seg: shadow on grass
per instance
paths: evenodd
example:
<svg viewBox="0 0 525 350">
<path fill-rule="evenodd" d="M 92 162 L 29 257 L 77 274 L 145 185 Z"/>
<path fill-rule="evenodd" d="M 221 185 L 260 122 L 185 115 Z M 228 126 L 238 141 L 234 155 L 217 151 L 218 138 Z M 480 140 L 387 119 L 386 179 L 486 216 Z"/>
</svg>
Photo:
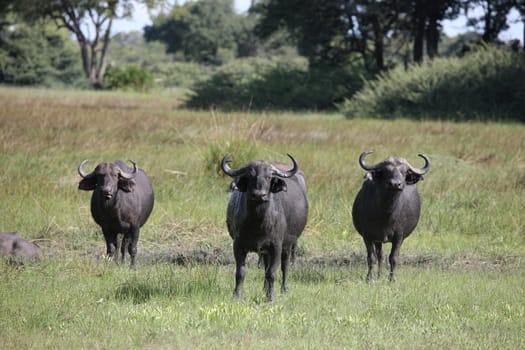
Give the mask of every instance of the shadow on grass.
<svg viewBox="0 0 525 350">
<path fill-rule="evenodd" d="M 217 271 L 218 265 L 212 266 L 187 266 L 181 274 L 176 272 L 173 266 L 161 265 L 160 271 L 153 273 L 140 276 L 134 276 L 121 284 L 116 288 L 114 296 L 117 301 L 126 302 L 131 302 L 135 304 L 143 303 L 157 296 L 166 297 L 193 296 L 198 294 L 203 295 L 208 295 L 211 293 L 220 293 L 221 287 Z"/>
<path fill-rule="evenodd" d="M 126 282 L 117 287 L 115 294 L 116 300 L 121 301 L 130 301 L 134 304 L 140 304 L 148 301 L 152 296 L 157 295 L 163 294 L 163 292 L 154 286 L 150 286 L 144 283 Z"/>
</svg>

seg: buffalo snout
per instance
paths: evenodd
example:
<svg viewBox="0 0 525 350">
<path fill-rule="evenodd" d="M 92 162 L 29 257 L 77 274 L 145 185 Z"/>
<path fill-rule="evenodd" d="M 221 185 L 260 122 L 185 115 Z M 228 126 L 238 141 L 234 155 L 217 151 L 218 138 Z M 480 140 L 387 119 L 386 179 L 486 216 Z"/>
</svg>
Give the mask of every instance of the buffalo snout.
<svg viewBox="0 0 525 350">
<path fill-rule="evenodd" d="M 112 191 L 110 188 L 103 188 L 102 190 L 101 188 L 102 195 L 106 200 L 110 200 L 113 196 Z"/>
<path fill-rule="evenodd" d="M 266 191 L 262 190 L 253 190 L 250 195 L 250 199 L 253 201 L 258 202 L 267 202 L 269 199 L 268 194 Z"/>
<path fill-rule="evenodd" d="M 392 179 L 389 183 L 390 187 L 395 191 L 401 191 L 403 190 L 405 186 L 405 182 L 401 180 L 397 179 Z"/>
</svg>

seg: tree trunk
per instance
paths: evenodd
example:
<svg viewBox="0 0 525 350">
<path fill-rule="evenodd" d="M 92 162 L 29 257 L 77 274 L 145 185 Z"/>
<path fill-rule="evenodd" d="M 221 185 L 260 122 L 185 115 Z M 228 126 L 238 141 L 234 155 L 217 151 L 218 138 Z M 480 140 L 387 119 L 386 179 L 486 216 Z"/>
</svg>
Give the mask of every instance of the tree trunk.
<svg viewBox="0 0 525 350">
<path fill-rule="evenodd" d="M 493 35 L 492 10 L 492 5 L 490 0 L 488 1 L 487 2 L 487 10 L 484 16 L 484 31 L 482 36 L 482 40 L 486 42 L 492 42 L 494 38 L 493 39 L 494 33 Z"/>
<path fill-rule="evenodd" d="M 423 59 L 423 47 L 424 43 L 425 23 L 425 16 L 423 0 L 416 0 L 415 10 L 414 17 L 414 28 L 413 26 L 414 34 L 413 59 L 417 63 L 421 63 Z"/>
<path fill-rule="evenodd" d="M 438 22 L 436 18 L 429 18 L 428 24 L 426 30 L 426 45 L 428 57 L 432 59 L 438 54 L 439 35 Z"/>
<path fill-rule="evenodd" d="M 115 17 L 115 11 L 118 1 L 108 2 L 106 8 L 97 8 L 83 7 L 79 4 L 72 2 L 61 0 L 57 2 L 60 13 L 55 19 L 60 20 L 75 36 L 79 45 L 84 73 L 94 89 L 98 89 L 102 88 L 107 64 L 107 51 L 110 41 L 110 36 L 113 18 Z M 83 27 L 89 33 L 90 29 L 94 31 L 93 39 L 82 31 Z M 86 10 L 89 16 L 81 17 L 82 10 Z M 92 22 L 88 24 L 84 22 L 86 18 Z"/>
<path fill-rule="evenodd" d="M 374 36 L 374 56 L 376 64 L 377 70 L 380 71 L 384 70 L 384 53 L 383 34 L 380 22 L 378 16 L 374 15 L 372 19 L 372 24 Z"/>
</svg>

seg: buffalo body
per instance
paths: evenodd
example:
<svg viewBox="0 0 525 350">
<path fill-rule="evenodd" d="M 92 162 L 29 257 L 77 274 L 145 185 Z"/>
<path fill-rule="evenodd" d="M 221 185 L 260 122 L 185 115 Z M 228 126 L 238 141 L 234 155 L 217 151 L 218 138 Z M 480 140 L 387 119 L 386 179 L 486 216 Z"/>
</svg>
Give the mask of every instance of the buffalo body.
<svg viewBox="0 0 525 350">
<path fill-rule="evenodd" d="M 429 170 L 430 160 L 425 155 L 419 154 L 425 161 L 425 166 L 421 169 L 417 169 L 411 166 L 404 158 L 390 157 L 382 162 L 372 166 L 365 163 L 364 158 L 373 152 L 369 151 L 361 154 L 359 161 L 362 168 L 368 171 L 363 184 L 355 199 L 352 210 L 353 223 L 357 231 L 362 237 L 366 246 L 368 269 L 367 280 L 371 282 L 373 265 L 378 262 L 378 277 L 380 274 L 383 257 L 382 244 L 390 241 L 393 245 L 389 256 L 390 270 L 390 280 L 395 281 L 395 270 L 400 250 L 403 240 L 411 234 L 418 224 L 421 206 L 419 194 L 415 184 L 423 179 L 423 175 Z"/>
<path fill-rule="evenodd" d="M 154 194 L 151 182 L 145 172 L 133 163 L 133 170 L 121 161 L 117 161 L 113 163 L 99 163 L 92 173 L 86 174 L 82 171 L 83 161 L 79 166 L 78 170 L 82 179 L 79 183 L 79 190 L 93 191 L 91 199 L 91 213 L 96 223 L 101 227 L 106 243 L 108 256 L 112 257 L 118 249 L 118 235 L 123 234 L 121 249 L 121 257 L 124 262 L 126 248 L 131 258 L 131 266 L 136 267 L 137 244 L 139 237 L 140 228 L 144 225 L 151 213 L 154 205 Z"/>
<path fill-rule="evenodd" d="M 265 267 L 265 287 L 267 300 L 272 300 L 274 296 L 274 282 L 280 264 L 282 275 L 282 290 L 287 291 L 287 277 L 290 258 L 294 253 L 297 241 L 307 223 L 308 205 L 304 172 L 300 171 L 294 158 L 290 156 L 294 164 L 293 169 L 285 171 L 286 165 L 277 162 L 253 161 L 241 169 L 232 169 L 227 165 L 229 156 L 225 156 L 221 163 L 222 168 L 226 174 L 234 178 L 231 188 L 233 189 L 228 205 L 226 219 L 228 231 L 233 241 L 234 256 L 236 261 L 235 296 L 240 297 L 242 293 L 242 286 L 246 272 L 246 257 L 248 252 L 256 252 L 262 255 Z"/>
</svg>

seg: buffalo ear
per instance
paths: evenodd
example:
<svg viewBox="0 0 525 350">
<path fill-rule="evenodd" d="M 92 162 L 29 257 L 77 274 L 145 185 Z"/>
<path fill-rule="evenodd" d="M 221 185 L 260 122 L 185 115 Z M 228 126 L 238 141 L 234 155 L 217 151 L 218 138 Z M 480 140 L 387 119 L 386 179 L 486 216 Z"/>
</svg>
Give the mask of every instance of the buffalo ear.
<svg viewBox="0 0 525 350">
<path fill-rule="evenodd" d="M 282 191 L 286 192 L 287 190 L 287 186 L 286 182 L 282 179 L 278 178 L 273 178 L 271 181 L 270 191 L 273 193 L 276 193 Z"/>
<path fill-rule="evenodd" d="M 423 176 L 410 172 L 408 172 L 405 180 L 407 185 L 411 185 L 415 184 L 421 180 L 423 180 Z"/>
<path fill-rule="evenodd" d="M 79 182 L 78 189 L 81 190 L 90 191 L 95 189 L 96 185 L 96 181 L 95 177 L 85 177 Z"/>
<path fill-rule="evenodd" d="M 135 181 L 131 179 L 129 179 L 119 178 L 118 184 L 118 188 L 124 191 L 125 192 L 129 192 L 133 191 L 133 187 L 135 186 Z"/>
<path fill-rule="evenodd" d="M 242 176 L 240 177 L 235 179 L 234 182 L 234 189 L 239 191 L 242 192 L 246 192 L 248 187 L 248 179 L 246 176 Z"/>
</svg>

